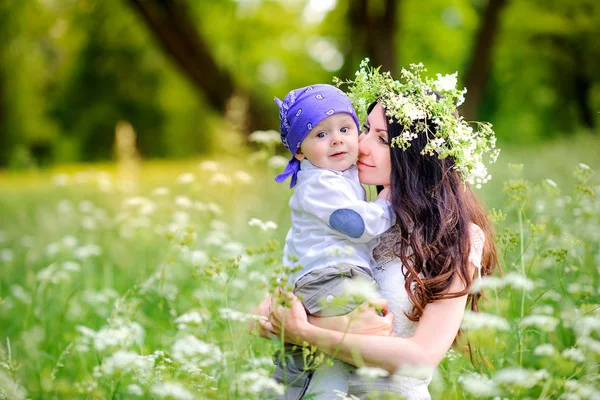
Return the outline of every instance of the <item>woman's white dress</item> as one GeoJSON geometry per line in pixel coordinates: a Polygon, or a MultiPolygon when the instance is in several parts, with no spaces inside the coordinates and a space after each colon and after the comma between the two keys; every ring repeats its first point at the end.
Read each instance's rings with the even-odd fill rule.
{"type": "MultiPolygon", "coordinates": [[[[406,338],[412,336],[418,324],[406,318],[405,312],[410,312],[412,304],[404,286],[405,280],[402,272],[403,266],[399,258],[394,255],[393,248],[399,236],[399,231],[396,225],[381,236],[379,245],[375,248],[374,255],[377,265],[373,273],[374,277],[378,283],[381,295],[388,300],[389,311],[395,316],[393,330],[396,336],[406,338]]],[[[386,385],[390,385],[389,390],[402,395],[408,400],[414,400],[431,399],[427,387],[432,378],[419,379],[403,376],[397,373],[393,376],[380,381],[381,389],[386,391],[386,385]]],[[[483,231],[476,225],[472,224],[470,229],[471,243],[470,261],[479,269],[480,267],[484,241],[483,231]]],[[[349,393],[360,396],[363,389],[368,390],[365,386],[359,387],[355,384],[351,384],[349,393]]]]}

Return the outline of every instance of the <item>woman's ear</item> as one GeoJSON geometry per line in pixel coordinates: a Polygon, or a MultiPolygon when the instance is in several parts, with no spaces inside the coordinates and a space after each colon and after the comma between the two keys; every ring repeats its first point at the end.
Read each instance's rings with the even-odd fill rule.
{"type": "Polygon", "coordinates": [[[300,161],[302,161],[306,158],[305,157],[301,151],[301,149],[298,149],[295,155],[295,158],[299,160],[300,161]]]}

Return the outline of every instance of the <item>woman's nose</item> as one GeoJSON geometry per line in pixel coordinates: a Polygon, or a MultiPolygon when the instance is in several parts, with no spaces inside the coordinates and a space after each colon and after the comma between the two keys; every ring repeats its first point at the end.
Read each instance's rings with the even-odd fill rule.
{"type": "Polygon", "coordinates": [[[369,154],[368,142],[369,141],[365,140],[366,135],[362,134],[364,135],[359,136],[359,144],[358,148],[359,150],[359,154],[365,154],[365,155],[369,154]]]}

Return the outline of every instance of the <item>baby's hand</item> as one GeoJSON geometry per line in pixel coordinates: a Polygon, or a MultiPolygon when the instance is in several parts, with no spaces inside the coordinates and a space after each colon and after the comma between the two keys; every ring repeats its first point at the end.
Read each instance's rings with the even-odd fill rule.
{"type": "Polygon", "coordinates": [[[389,185],[383,188],[383,189],[378,195],[378,199],[382,199],[386,200],[391,201],[391,193],[389,185]]]}

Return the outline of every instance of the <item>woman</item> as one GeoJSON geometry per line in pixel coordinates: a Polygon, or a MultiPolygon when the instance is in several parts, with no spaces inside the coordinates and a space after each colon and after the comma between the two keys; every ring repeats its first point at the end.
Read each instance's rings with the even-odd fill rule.
{"type": "MultiPolygon", "coordinates": [[[[351,364],[378,367],[390,373],[391,377],[381,378],[370,384],[357,376],[351,378],[349,393],[358,396],[374,390],[389,391],[400,394],[409,399],[430,399],[427,388],[431,372],[440,362],[456,338],[467,302],[476,310],[479,296],[468,294],[468,289],[476,275],[490,275],[497,264],[492,233],[484,212],[469,187],[469,182],[481,184],[489,179],[481,158],[488,153],[497,156],[493,133],[487,124],[476,134],[455,112],[465,92],[455,89],[456,75],[439,77],[436,81],[421,78],[422,66],[411,66],[410,71],[403,70],[401,82],[367,67],[364,61],[348,93],[355,105],[370,104],[366,126],[360,137],[358,164],[359,178],[362,183],[389,190],[391,203],[398,223],[383,235],[373,254],[378,264],[373,274],[394,318],[393,335],[380,337],[391,320],[389,315],[379,317],[372,312],[360,314],[347,333],[336,331],[333,327],[346,328],[349,316],[308,319],[300,302],[290,293],[291,308],[283,308],[269,298],[261,306],[261,313],[270,319],[261,323],[264,329],[278,336],[283,329],[287,342],[298,344],[308,342],[324,352],[351,364]],[[372,323],[372,334],[358,334],[353,332],[368,332],[372,323]]],[[[311,381],[327,380],[327,367],[320,367],[311,381]]]]}

